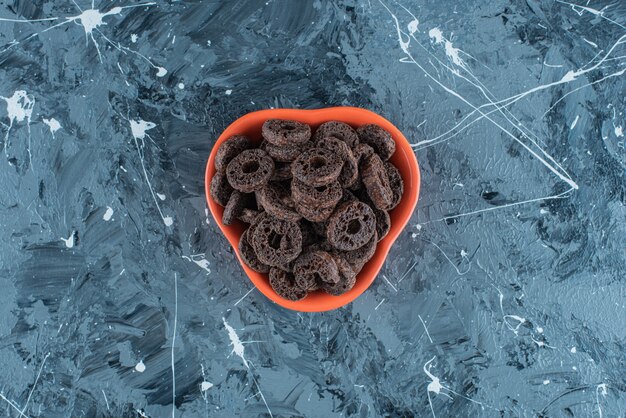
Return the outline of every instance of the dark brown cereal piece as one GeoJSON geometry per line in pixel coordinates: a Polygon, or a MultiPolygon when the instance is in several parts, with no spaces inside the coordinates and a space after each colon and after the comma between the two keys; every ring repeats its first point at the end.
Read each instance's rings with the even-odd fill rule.
{"type": "Polygon", "coordinates": [[[267,216],[263,219],[254,227],[250,241],[260,261],[265,264],[272,266],[284,265],[297,258],[301,252],[302,246],[302,234],[300,228],[297,223],[278,219],[267,216]]]}
{"type": "Polygon", "coordinates": [[[230,225],[238,218],[242,215],[244,209],[251,204],[252,200],[252,195],[248,194],[245,194],[235,190],[231,195],[226,206],[223,213],[222,221],[224,225],[230,225]]]}
{"type": "Polygon", "coordinates": [[[240,220],[245,223],[252,224],[253,222],[256,218],[261,213],[260,211],[248,208],[244,208],[238,218],[240,220]]]}
{"type": "Polygon", "coordinates": [[[278,268],[286,272],[288,272],[292,273],[294,268],[295,260],[293,260],[288,263],[284,264],[282,264],[275,267],[278,268]]]}
{"type": "Polygon", "coordinates": [[[310,186],[297,179],[293,179],[291,186],[292,197],[299,205],[308,206],[317,208],[334,207],[341,198],[343,194],[341,185],[337,180],[326,185],[316,187],[310,186]]]}
{"type": "Polygon", "coordinates": [[[338,155],[330,150],[319,148],[313,148],[303,152],[292,164],[292,173],[294,177],[306,184],[316,187],[328,184],[338,179],[342,169],[343,163],[338,155]]]}
{"type": "Polygon", "coordinates": [[[311,222],[322,222],[328,219],[333,212],[335,206],[323,207],[319,208],[303,205],[296,202],[295,207],[296,210],[302,217],[311,222]]]}
{"type": "Polygon", "coordinates": [[[265,147],[266,151],[275,161],[280,162],[291,162],[295,160],[304,150],[311,148],[311,144],[308,140],[307,142],[293,146],[279,146],[267,143],[265,147]]]}
{"type": "Polygon", "coordinates": [[[292,301],[297,301],[306,297],[307,291],[297,285],[293,274],[272,266],[269,272],[269,283],[273,290],[280,296],[285,299],[292,301]]]}
{"type": "Polygon", "coordinates": [[[366,263],[374,256],[377,246],[378,239],[376,233],[375,233],[367,244],[356,250],[352,251],[340,251],[336,253],[344,258],[351,266],[357,275],[366,263]]]}
{"type": "Polygon", "coordinates": [[[250,149],[243,151],[238,155],[228,164],[226,172],[229,183],[235,189],[245,193],[249,193],[262,188],[270,179],[274,171],[274,161],[269,157],[265,151],[258,149],[250,149]]]}
{"type": "Polygon", "coordinates": [[[270,219],[271,217],[270,215],[263,211],[259,213],[259,214],[252,222],[249,226],[247,230],[243,233],[247,235],[247,237],[248,241],[253,248],[254,248],[253,244],[253,240],[254,232],[259,223],[265,219],[270,219]]]}
{"type": "Polygon", "coordinates": [[[322,251],[311,251],[301,255],[296,261],[294,267],[294,273],[296,282],[301,288],[310,289],[316,285],[321,285],[324,283],[337,283],[339,280],[339,274],[336,263],[333,258],[328,252],[322,251]]]}
{"type": "Polygon", "coordinates": [[[302,217],[294,208],[293,200],[289,192],[289,187],[281,183],[274,182],[270,182],[267,186],[256,192],[257,202],[267,213],[279,219],[294,222],[299,221],[302,217]]]}
{"type": "Polygon", "coordinates": [[[370,145],[383,161],[388,160],[395,151],[396,145],[390,133],[379,126],[374,124],[360,126],[357,131],[360,142],[370,145]]]}
{"type": "Polygon", "coordinates": [[[353,154],[356,160],[359,167],[359,172],[356,181],[348,188],[353,191],[358,191],[363,188],[362,177],[360,172],[360,168],[364,160],[368,157],[374,154],[373,148],[367,144],[359,143],[353,150],[353,154]]]}
{"type": "Polygon", "coordinates": [[[359,140],[357,133],[351,126],[345,123],[337,121],[330,121],[322,124],[318,127],[312,139],[312,142],[316,143],[320,140],[327,137],[334,137],[343,141],[351,148],[357,144],[359,140]]]}
{"type": "Polygon", "coordinates": [[[275,162],[275,168],[274,173],[270,181],[283,181],[292,179],[291,167],[291,163],[279,162],[275,162]]]}
{"type": "Polygon", "coordinates": [[[337,203],[342,203],[354,201],[359,199],[348,189],[344,189],[343,192],[342,196],[339,202],[337,203]]]}
{"type": "Polygon", "coordinates": [[[399,171],[393,164],[389,162],[385,162],[385,166],[393,196],[392,202],[388,210],[391,210],[397,206],[400,202],[402,198],[404,191],[404,184],[401,175],[399,171]]]}
{"type": "Polygon", "coordinates": [[[260,262],[253,248],[248,240],[248,229],[241,235],[238,247],[240,256],[244,263],[253,270],[262,273],[267,273],[270,268],[269,266],[260,262]]]}
{"type": "Polygon", "coordinates": [[[389,214],[387,211],[381,210],[372,205],[372,209],[375,215],[376,219],[376,234],[378,238],[378,241],[382,240],[389,232],[391,227],[391,219],[389,214]]]}
{"type": "Polygon", "coordinates": [[[318,238],[312,223],[306,220],[301,220],[299,223],[303,238],[302,247],[305,248],[316,243],[318,240],[318,238]]]}
{"type": "Polygon", "coordinates": [[[331,252],[336,251],[326,240],[320,240],[306,249],[309,251],[323,251],[331,253],[331,252]]]}
{"type": "Polygon", "coordinates": [[[382,210],[386,210],[391,207],[394,197],[393,192],[391,188],[387,171],[381,159],[377,154],[373,154],[365,159],[361,166],[362,181],[369,197],[376,207],[382,210]]]}
{"type": "Polygon", "coordinates": [[[215,160],[214,159],[216,171],[224,171],[231,160],[243,151],[252,147],[252,142],[248,137],[241,135],[234,135],[225,140],[219,147],[216,153],[215,160]]]}
{"type": "Polygon", "coordinates": [[[293,120],[271,119],[265,122],[262,127],[262,137],[270,144],[278,146],[290,146],[292,147],[307,142],[311,137],[311,130],[309,125],[293,120]]]}
{"type": "Polygon", "coordinates": [[[354,184],[357,180],[359,172],[358,169],[358,161],[354,156],[349,146],[343,141],[334,137],[327,137],[317,141],[317,147],[324,148],[337,153],[344,163],[339,177],[339,181],[343,187],[348,187],[354,184]]]}
{"type": "Polygon", "coordinates": [[[353,149],[353,154],[359,163],[365,158],[370,156],[370,155],[374,154],[374,150],[370,145],[362,143],[358,143],[353,149]]]}
{"type": "Polygon", "coordinates": [[[375,216],[371,208],[365,203],[358,201],[354,201],[341,204],[329,218],[326,234],[329,243],[339,250],[349,251],[357,249],[361,247],[367,243],[375,232],[376,228],[376,221],[375,216]]]}
{"type": "Polygon", "coordinates": [[[333,257],[338,269],[340,278],[338,282],[333,284],[329,283],[324,283],[322,288],[328,293],[334,296],[340,296],[353,288],[356,282],[356,274],[348,262],[342,257],[335,254],[333,257]]]}
{"type": "Polygon", "coordinates": [[[212,199],[217,203],[222,206],[226,206],[231,195],[233,191],[233,189],[228,182],[225,172],[217,171],[211,180],[210,187],[210,194],[212,199]]]}

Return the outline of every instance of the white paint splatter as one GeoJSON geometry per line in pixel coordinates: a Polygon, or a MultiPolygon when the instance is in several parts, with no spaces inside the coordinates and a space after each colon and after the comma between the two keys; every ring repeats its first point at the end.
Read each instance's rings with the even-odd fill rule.
{"type": "Polygon", "coordinates": [[[545,214],[549,213],[549,211],[545,209],[541,208],[543,209],[540,209],[540,214],[545,214]]]}
{"type": "Polygon", "coordinates": [[[149,179],[144,160],[144,154],[143,150],[145,145],[144,139],[148,136],[147,131],[156,127],[155,123],[139,119],[135,120],[129,120],[131,131],[136,148],[139,155],[140,161],[146,182],[148,186],[159,213],[165,225],[170,227],[173,223],[173,218],[170,216],[164,216],[157,199],[156,194],[149,179]],[[141,147],[140,145],[138,140],[141,140],[141,147]]]}
{"type": "Polygon", "coordinates": [[[156,193],[157,197],[162,201],[164,201],[166,198],[165,194],[156,193]]]}
{"type": "Polygon", "coordinates": [[[575,353],[577,352],[577,348],[576,347],[572,347],[570,350],[571,353],[575,353]]]}
{"type": "Polygon", "coordinates": [[[208,273],[211,273],[210,267],[210,263],[205,257],[203,254],[195,254],[190,257],[186,256],[182,256],[182,258],[192,262],[204,270],[208,273]]]}
{"type": "Polygon", "coordinates": [[[548,385],[550,382],[551,381],[547,379],[543,381],[543,385],[548,385]]]}
{"type": "Polygon", "coordinates": [[[229,89],[225,91],[225,95],[231,95],[232,93],[232,89],[229,89]]]}
{"type": "Polygon", "coordinates": [[[212,387],[214,386],[211,382],[205,381],[204,380],[201,384],[201,391],[204,392],[208,390],[212,387]]]}
{"type": "Polygon", "coordinates": [[[136,43],[138,39],[138,35],[136,34],[131,34],[131,41],[132,43],[136,43]]]}
{"type": "Polygon", "coordinates": [[[146,369],[146,367],[142,360],[140,360],[140,362],[136,364],[134,369],[138,372],[143,373],[146,369]]]}
{"type": "Polygon", "coordinates": [[[615,126],[614,128],[614,132],[617,137],[622,137],[624,136],[623,131],[623,127],[621,126],[615,126]]]}
{"type": "Polygon", "coordinates": [[[604,383],[597,385],[596,390],[596,394],[597,408],[599,413],[599,417],[601,418],[603,417],[603,413],[602,409],[600,405],[599,394],[600,394],[604,397],[606,397],[608,393],[607,389],[607,385],[604,383]]]}
{"type": "Polygon", "coordinates": [[[538,327],[536,328],[538,333],[543,333],[544,331],[545,330],[541,327],[538,327]]]}
{"type": "Polygon", "coordinates": [[[244,353],[244,348],[243,344],[239,338],[233,327],[228,324],[223,316],[223,323],[228,333],[233,349],[231,353],[233,353],[240,357],[244,364],[246,368],[249,368],[248,362],[245,358],[244,353]]]}
{"type": "Polygon", "coordinates": [[[106,221],[110,221],[114,212],[112,208],[108,206],[104,214],[103,215],[103,220],[106,221]]]}
{"type": "Polygon", "coordinates": [[[146,136],[146,132],[156,127],[155,123],[146,121],[139,119],[137,120],[129,120],[132,134],[135,139],[139,139],[143,140],[146,136]]]}
{"type": "Polygon", "coordinates": [[[171,359],[172,381],[172,418],[175,418],[176,402],[175,404],[176,392],[176,387],[175,364],[175,358],[174,353],[176,337],[177,325],[178,298],[177,281],[177,274],[175,271],[174,276],[175,304],[174,322],[173,329],[172,341],[171,352],[171,359]]]}
{"type": "MultiPolygon", "coordinates": [[[[39,19],[35,21],[64,19],[62,21],[39,32],[33,34],[20,41],[13,41],[10,46],[1,51],[2,52],[51,30],[70,23],[75,23],[81,25],[85,33],[86,40],[91,39],[95,46],[100,60],[102,63],[102,58],[99,45],[94,36],[94,32],[96,32],[111,45],[118,50],[128,52],[138,56],[145,60],[149,65],[158,70],[157,77],[163,77],[167,72],[163,67],[158,67],[149,59],[140,53],[111,40],[104,33],[100,31],[99,27],[105,25],[104,18],[108,16],[120,15],[123,10],[132,8],[154,6],[157,2],[148,2],[125,6],[120,6],[114,7],[105,12],[95,9],[92,1],[91,9],[83,10],[74,2],[81,12],[79,15],[71,16],[60,18],[39,19]]],[[[17,22],[29,22],[29,20],[13,20],[0,18],[2,20],[17,22]]],[[[136,41],[136,35],[132,34],[131,39],[136,41]]]]}
{"type": "Polygon", "coordinates": [[[59,121],[54,118],[50,118],[50,119],[43,118],[43,122],[48,126],[53,138],[55,138],[55,132],[62,128],[61,123],[60,125],[59,121]]]}
{"type": "Polygon", "coordinates": [[[438,28],[434,28],[429,31],[429,37],[437,44],[442,44],[443,42],[445,52],[448,58],[456,65],[464,69],[468,69],[466,64],[460,55],[463,51],[453,46],[452,42],[444,37],[442,31],[438,28]]]}
{"type": "Polygon", "coordinates": [[[182,90],[183,89],[185,88],[184,82],[183,84],[182,82],[178,84],[178,88],[182,90]]]}
{"type": "Polygon", "coordinates": [[[570,130],[573,130],[574,128],[577,124],[579,120],[579,115],[577,115],[574,120],[570,126],[570,130]]]}
{"type": "Polygon", "coordinates": [[[436,44],[439,44],[443,42],[443,34],[439,28],[432,28],[429,32],[429,37],[434,40],[436,44]]]}
{"type": "Polygon", "coordinates": [[[418,28],[419,22],[417,18],[414,19],[408,23],[407,28],[409,32],[411,35],[415,33],[415,32],[419,32],[418,28]]]}
{"type": "Polygon", "coordinates": [[[433,341],[430,334],[425,322],[424,321],[421,316],[422,315],[418,315],[418,317],[422,323],[429,340],[432,345],[433,341]]]}
{"type": "Polygon", "coordinates": [[[599,47],[598,46],[595,42],[590,41],[583,37],[583,40],[587,43],[595,48],[599,47]]]}
{"type": "Polygon", "coordinates": [[[9,125],[5,137],[4,145],[3,145],[6,155],[10,131],[13,126],[14,122],[21,122],[26,121],[29,130],[28,141],[28,151],[29,157],[31,157],[30,134],[30,128],[31,118],[35,102],[34,97],[23,90],[16,90],[11,97],[0,96],[6,103],[7,109],[7,115],[9,119],[9,125]]]}
{"type": "Polygon", "coordinates": [[[72,231],[69,237],[69,238],[66,239],[62,237],[61,236],[60,240],[64,241],[66,247],[69,248],[73,248],[75,244],[74,239],[74,235],[75,231],[72,231]]]}
{"type": "Polygon", "coordinates": [[[499,293],[499,302],[502,314],[503,314],[503,320],[507,327],[517,336],[519,331],[520,326],[526,323],[526,319],[517,315],[510,315],[504,314],[503,305],[504,296],[501,291],[497,289],[499,293]],[[513,326],[509,320],[511,319],[517,322],[517,326],[513,326]]]}

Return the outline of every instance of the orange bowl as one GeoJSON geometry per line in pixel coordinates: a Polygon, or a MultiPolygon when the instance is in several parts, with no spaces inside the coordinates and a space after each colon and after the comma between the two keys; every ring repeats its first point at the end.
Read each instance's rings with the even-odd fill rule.
{"type": "Polygon", "coordinates": [[[414,153],[409,143],[402,133],[390,122],[381,116],[365,109],[350,107],[334,107],[314,110],[282,109],[274,109],[258,111],[246,114],[232,123],[218,138],[210,154],[205,173],[205,191],[208,205],[214,219],[235,251],[242,267],[254,285],[267,297],[283,307],[297,311],[318,312],[335,309],[350,303],[363,293],[372,283],[383,265],[392,245],[408,222],[417,203],[420,185],[420,176],[418,164],[414,153]],[[255,141],[261,141],[261,127],[267,119],[287,119],[296,120],[310,125],[314,129],[326,121],[335,120],[344,122],[356,128],[365,124],[376,124],[390,132],[396,144],[396,151],[390,161],[400,170],[404,183],[404,194],[398,206],[390,212],[391,228],[387,236],[379,242],[373,257],[358,274],[356,284],[351,290],[340,296],[333,296],[321,291],[312,292],[305,298],[299,301],[289,301],[276,294],[269,284],[268,276],[254,271],[243,262],[238,252],[239,239],[245,228],[244,224],[238,221],[229,227],[222,223],[223,208],[210,198],[210,182],[215,173],[214,160],[219,145],[232,135],[240,134],[245,135],[255,141]]]}

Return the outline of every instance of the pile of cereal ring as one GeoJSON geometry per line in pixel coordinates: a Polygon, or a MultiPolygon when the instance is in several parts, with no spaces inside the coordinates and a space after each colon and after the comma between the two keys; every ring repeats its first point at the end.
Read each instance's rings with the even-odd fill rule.
{"type": "Polygon", "coordinates": [[[269,284],[279,296],[292,301],[302,300],[310,292],[321,290],[335,296],[345,293],[355,285],[358,273],[373,256],[378,242],[389,232],[391,225],[389,212],[400,203],[404,189],[400,172],[389,160],[397,148],[389,132],[374,124],[364,125],[356,129],[342,122],[331,121],[321,124],[313,134],[309,125],[293,120],[270,119],[263,124],[261,135],[263,139],[259,144],[242,135],[231,136],[221,144],[215,156],[215,174],[210,183],[210,197],[224,208],[222,222],[227,225],[240,221],[250,225],[241,236],[238,249],[241,258],[252,270],[269,275],[269,284]]]}

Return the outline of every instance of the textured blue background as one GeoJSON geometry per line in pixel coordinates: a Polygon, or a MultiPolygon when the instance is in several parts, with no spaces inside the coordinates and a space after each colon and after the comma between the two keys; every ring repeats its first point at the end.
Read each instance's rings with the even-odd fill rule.
{"type": "Polygon", "coordinates": [[[626,231],[625,142],[626,2],[581,1],[580,7],[564,1],[515,0],[445,1],[160,1],[156,2],[0,0],[0,123],[0,414],[10,417],[125,416],[175,417],[288,416],[324,417],[415,416],[624,416],[626,412],[626,231]],[[216,137],[230,122],[249,111],[274,107],[313,108],[338,105],[364,106],[390,119],[414,144],[422,172],[422,194],[417,209],[372,288],[348,307],[322,314],[300,314],[279,308],[253,288],[205,208],[203,167],[216,137]]]}

